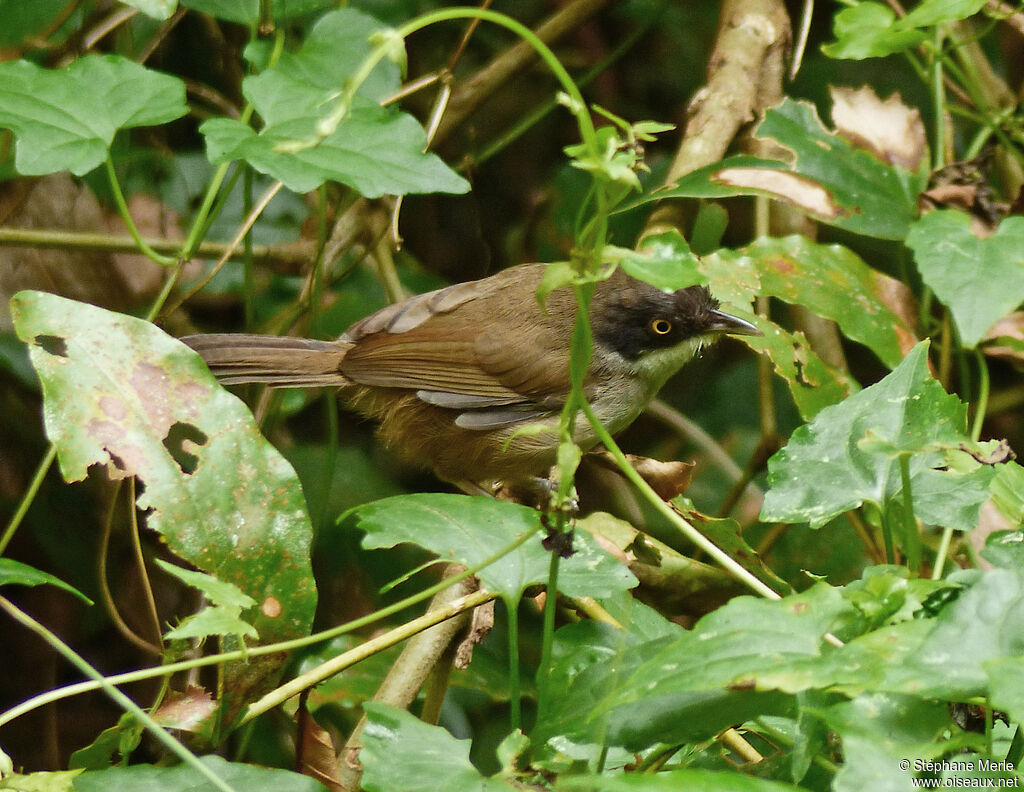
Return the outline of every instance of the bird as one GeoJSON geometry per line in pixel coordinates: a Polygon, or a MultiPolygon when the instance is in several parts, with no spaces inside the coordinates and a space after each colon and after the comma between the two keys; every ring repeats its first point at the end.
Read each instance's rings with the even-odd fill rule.
{"type": "MultiPolygon", "coordinates": [[[[405,461],[426,469],[468,493],[493,493],[497,487],[542,480],[556,461],[559,415],[570,391],[569,358],[577,305],[572,287],[554,288],[541,305],[535,296],[547,267],[543,264],[520,264],[479,280],[461,283],[396,302],[356,322],[335,341],[247,334],[198,334],[180,339],[201,356],[222,384],[263,383],[275,387],[337,387],[347,407],[378,422],[380,439],[405,461]]],[[[761,335],[755,324],[722,311],[706,287],[692,286],[667,293],[616,268],[609,278],[596,282],[589,310],[594,350],[584,381],[584,394],[606,429],[614,435],[632,423],[670,377],[707,345],[724,334],[761,335]]],[[[599,442],[588,422],[577,420],[573,439],[585,451],[599,442]]]]}

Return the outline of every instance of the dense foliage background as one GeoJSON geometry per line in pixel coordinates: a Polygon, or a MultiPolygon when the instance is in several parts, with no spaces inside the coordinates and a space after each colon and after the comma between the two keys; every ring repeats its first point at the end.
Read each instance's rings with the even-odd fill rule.
{"type": "Polygon", "coordinates": [[[1024,328],[1024,117],[1019,109],[1024,13],[1011,3],[958,0],[824,5],[732,0],[719,4],[648,0],[487,1],[476,11],[428,1],[0,0],[0,298],[0,505],[6,517],[0,540],[0,789],[184,788],[513,789],[912,789],[914,782],[1017,785],[1024,748],[1024,474],[1011,449],[1022,447],[1024,328]],[[706,282],[728,310],[756,322],[764,337],[723,341],[691,362],[619,441],[626,452],[695,466],[638,463],[640,482],[585,457],[575,477],[581,503],[572,556],[553,566],[537,512],[517,504],[456,495],[429,475],[401,466],[330,392],[221,388],[176,337],[195,332],[246,331],[330,338],[389,301],[527,261],[557,262],[567,284],[604,259],[662,286],[706,282]]]}

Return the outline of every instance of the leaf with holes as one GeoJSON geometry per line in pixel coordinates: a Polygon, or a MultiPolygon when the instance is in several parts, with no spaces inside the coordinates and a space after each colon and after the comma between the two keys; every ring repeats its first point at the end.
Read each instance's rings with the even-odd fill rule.
{"type": "Polygon", "coordinates": [[[844,335],[867,346],[890,368],[896,367],[917,341],[913,329],[904,318],[890,307],[890,296],[901,285],[869,267],[860,257],[845,247],[815,243],[801,236],[760,239],[736,252],[725,248],[703,259],[701,266],[711,279],[712,289],[718,293],[718,282],[736,277],[735,272],[749,271],[757,280],[747,293],[779,298],[790,304],[803,306],[813,313],[836,322],[844,335]]]}
{"type": "MultiPolygon", "coordinates": [[[[42,382],[46,432],[57,448],[61,471],[68,482],[84,479],[91,465],[103,465],[112,478],[138,477],[145,486],[136,503],[148,513],[147,525],[163,534],[172,552],[203,570],[235,585],[259,603],[242,614],[266,643],[309,633],[317,598],[309,560],[311,527],[298,478],[283,457],[261,437],[251,413],[237,398],[217,386],[199,356],[148,322],[42,292],[22,291],[10,301],[18,336],[29,345],[31,360],[42,382]]],[[[251,660],[244,674],[253,677],[259,660],[251,660]]],[[[269,661],[263,672],[269,674],[275,661],[269,661]]]]}

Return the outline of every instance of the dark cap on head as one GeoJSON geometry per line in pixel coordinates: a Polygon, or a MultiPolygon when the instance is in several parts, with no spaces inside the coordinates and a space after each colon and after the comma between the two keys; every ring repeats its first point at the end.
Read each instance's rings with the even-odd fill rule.
{"type": "Polygon", "coordinates": [[[669,294],[617,271],[610,279],[597,285],[590,312],[595,340],[632,361],[650,350],[670,347],[695,337],[729,333],[759,335],[760,331],[750,323],[719,310],[719,303],[704,286],[691,286],[669,294]]]}

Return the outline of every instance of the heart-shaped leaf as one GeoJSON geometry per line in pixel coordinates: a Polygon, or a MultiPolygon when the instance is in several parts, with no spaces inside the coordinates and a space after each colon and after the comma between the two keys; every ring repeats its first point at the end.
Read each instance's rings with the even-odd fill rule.
{"type": "Polygon", "coordinates": [[[1012,216],[1002,221],[992,236],[982,240],[971,231],[969,216],[958,211],[944,210],[929,213],[914,224],[907,238],[907,245],[913,250],[922,278],[951,310],[964,347],[974,347],[996,321],[1017,307],[1024,299],[1024,217],[1012,216]]]}

